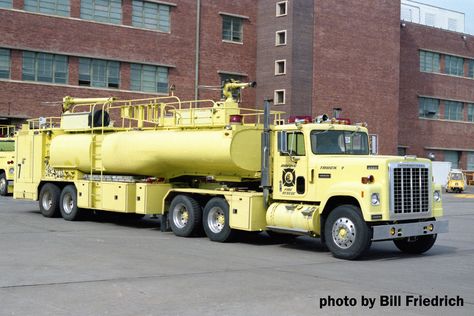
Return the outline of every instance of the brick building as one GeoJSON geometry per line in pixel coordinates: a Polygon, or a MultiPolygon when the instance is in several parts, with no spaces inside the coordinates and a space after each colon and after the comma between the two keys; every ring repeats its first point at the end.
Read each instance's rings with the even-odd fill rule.
{"type": "MultiPolygon", "coordinates": [[[[57,115],[61,112],[59,106],[47,106],[45,102],[57,101],[66,95],[88,97],[116,96],[123,99],[168,94],[168,87],[174,85],[176,94],[185,100],[193,99],[197,96],[207,98],[219,98],[219,92],[200,88],[200,86],[219,85],[222,79],[229,76],[254,77],[256,60],[256,6],[254,0],[224,1],[217,6],[214,0],[179,0],[175,2],[124,0],[0,0],[0,116],[6,124],[30,117],[57,115]],[[226,23],[224,35],[222,23],[226,23]]],[[[250,91],[244,95],[248,105],[254,104],[255,92],[250,91]]]]}
{"type": "MultiPolygon", "coordinates": [[[[286,111],[290,115],[318,115],[342,110],[340,115],[355,122],[366,121],[370,131],[378,136],[379,154],[414,154],[439,160],[447,160],[464,169],[474,169],[474,37],[458,31],[459,25],[452,31],[400,20],[401,2],[388,0],[371,1],[259,0],[228,1],[198,0],[177,0],[168,2],[155,0],[0,0],[0,117],[4,121],[14,121],[30,117],[59,114],[59,107],[45,106],[43,102],[60,100],[64,95],[83,96],[115,96],[126,98],[167,94],[170,86],[175,86],[175,93],[184,99],[203,98],[219,98],[219,92],[208,88],[230,77],[259,82],[256,91],[246,90],[243,99],[245,105],[261,107],[264,98],[273,97],[276,108],[286,111]]],[[[433,10],[428,10],[424,20],[434,21],[433,10]]],[[[448,27],[453,27],[453,22],[446,18],[448,27]]],[[[414,22],[414,11],[409,15],[414,22]]]]}

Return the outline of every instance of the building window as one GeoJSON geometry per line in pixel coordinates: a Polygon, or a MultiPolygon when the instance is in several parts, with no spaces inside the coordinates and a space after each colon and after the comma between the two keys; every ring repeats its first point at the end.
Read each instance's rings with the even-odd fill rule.
{"type": "Polygon", "coordinates": [[[243,19],[241,18],[223,15],[222,18],[223,18],[222,31],[222,36],[223,40],[241,43],[243,42],[243,19]]]}
{"type": "Polygon", "coordinates": [[[474,104],[468,104],[468,114],[467,112],[468,116],[467,117],[469,122],[474,122],[474,104]]]}
{"type": "Polygon", "coordinates": [[[110,61],[97,59],[83,58],[79,58],[79,85],[84,86],[98,87],[105,88],[119,88],[120,74],[119,76],[120,63],[116,61],[110,61]]]}
{"type": "Polygon", "coordinates": [[[467,155],[467,170],[471,170],[470,171],[474,170],[474,153],[472,152],[468,152],[467,155]]]}
{"type": "Polygon", "coordinates": [[[276,60],[275,63],[275,75],[282,75],[286,74],[286,60],[276,60]]]}
{"type": "Polygon", "coordinates": [[[469,60],[468,69],[468,76],[472,78],[474,78],[474,60],[469,60]]]}
{"type": "Polygon", "coordinates": [[[463,76],[464,74],[464,59],[460,57],[446,55],[445,58],[445,73],[447,74],[459,76],[463,76]]]}
{"type": "Polygon", "coordinates": [[[282,45],[286,45],[287,41],[287,31],[285,30],[281,30],[283,31],[277,31],[276,34],[275,45],[278,46],[282,45]]]}
{"type": "Polygon", "coordinates": [[[156,30],[166,32],[170,32],[170,6],[151,2],[143,1],[139,1],[133,0],[132,25],[137,27],[156,30]]]}
{"type": "Polygon", "coordinates": [[[10,78],[10,50],[8,49],[0,49],[0,78],[10,78]]]}
{"type": "Polygon", "coordinates": [[[0,0],[0,8],[12,8],[13,6],[12,7],[13,0],[0,0]]]}
{"type": "Polygon", "coordinates": [[[91,20],[108,23],[121,24],[122,13],[122,9],[121,0],[81,0],[81,8],[80,17],[83,19],[91,20]]]}
{"type": "Polygon", "coordinates": [[[463,119],[463,105],[461,102],[449,101],[445,101],[445,116],[444,118],[448,120],[453,120],[462,121],[463,119]]]}
{"type": "Polygon", "coordinates": [[[22,76],[22,80],[57,83],[67,83],[68,69],[68,60],[67,56],[42,53],[28,52],[23,52],[22,76]]]}
{"type": "Polygon", "coordinates": [[[159,93],[168,93],[168,68],[159,66],[136,64],[131,64],[131,85],[130,83],[131,90],[159,93]]]}
{"type": "Polygon", "coordinates": [[[459,152],[455,151],[444,151],[444,161],[452,162],[451,163],[451,168],[454,169],[459,169],[459,152]]]}
{"type": "Polygon", "coordinates": [[[431,26],[434,27],[435,25],[436,15],[432,13],[425,13],[425,23],[427,26],[431,26]]]}
{"type": "Polygon", "coordinates": [[[276,3],[276,16],[278,17],[282,16],[286,16],[287,14],[287,5],[288,1],[281,1],[276,3]]]}
{"type": "Polygon", "coordinates": [[[440,72],[440,56],[438,53],[434,53],[425,51],[420,51],[420,71],[427,72],[440,72]]]}
{"type": "Polygon", "coordinates": [[[70,0],[24,0],[24,10],[33,12],[37,12],[54,15],[65,16],[70,16],[70,0]]]}
{"type": "Polygon", "coordinates": [[[285,91],[284,89],[282,90],[275,90],[274,93],[274,104],[277,105],[285,104],[285,91]]]}
{"type": "Polygon", "coordinates": [[[420,97],[419,100],[419,117],[422,118],[427,118],[438,119],[439,117],[439,100],[430,98],[420,97]]]}

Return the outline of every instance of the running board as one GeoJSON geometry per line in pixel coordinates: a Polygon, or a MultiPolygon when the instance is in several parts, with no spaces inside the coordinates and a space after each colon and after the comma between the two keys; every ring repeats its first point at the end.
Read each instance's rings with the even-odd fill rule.
{"type": "Polygon", "coordinates": [[[267,230],[270,230],[279,233],[284,233],[296,235],[301,235],[312,236],[313,234],[309,231],[296,228],[283,227],[273,226],[266,226],[267,230]]]}

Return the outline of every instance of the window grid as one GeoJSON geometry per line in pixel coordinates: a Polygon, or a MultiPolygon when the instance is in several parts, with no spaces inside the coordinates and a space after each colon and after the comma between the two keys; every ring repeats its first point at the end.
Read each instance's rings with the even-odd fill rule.
{"type": "Polygon", "coordinates": [[[131,90],[148,92],[161,93],[168,93],[168,68],[166,67],[138,64],[131,64],[131,85],[130,83],[131,90]]]}
{"type": "Polygon", "coordinates": [[[467,155],[467,170],[474,170],[474,153],[472,152],[468,152],[467,155]]]}
{"type": "Polygon", "coordinates": [[[223,15],[223,25],[222,36],[223,40],[224,40],[241,43],[243,42],[243,32],[242,27],[243,23],[242,18],[235,17],[223,15]]]}
{"type": "Polygon", "coordinates": [[[472,78],[474,78],[474,60],[469,60],[468,71],[468,76],[472,78]]]}
{"type": "Polygon", "coordinates": [[[132,7],[133,8],[132,15],[132,25],[137,27],[157,30],[165,32],[170,32],[170,7],[166,5],[144,1],[133,0],[132,7]]]}
{"type": "Polygon", "coordinates": [[[420,97],[419,100],[419,117],[422,118],[427,118],[438,119],[439,117],[439,100],[430,98],[420,97]]]}
{"type": "Polygon", "coordinates": [[[121,0],[81,0],[81,10],[80,17],[83,19],[92,20],[101,22],[117,24],[121,24],[122,14],[122,7],[121,0]]]}
{"type": "Polygon", "coordinates": [[[474,122],[474,104],[468,104],[468,111],[467,115],[468,114],[467,118],[469,122],[474,122]]]}
{"type": "Polygon", "coordinates": [[[425,51],[420,51],[420,71],[429,72],[440,72],[440,56],[438,53],[434,53],[425,51]]]}
{"type": "Polygon", "coordinates": [[[25,51],[23,53],[22,76],[22,80],[55,83],[67,83],[68,71],[68,57],[63,55],[58,55],[43,53],[38,53],[25,51]]]}
{"type": "Polygon", "coordinates": [[[13,5],[13,0],[0,0],[0,8],[11,8],[13,7],[12,3],[13,5]]]}
{"type": "Polygon", "coordinates": [[[116,61],[111,61],[98,59],[84,58],[79,58],[79,85],[86,86],[108,88],[119,88],[120,74],[120,63],[116,61]]]}
{"type": "Polygon", "coordinates": [[[464,74],[464,59],[460,57],[445,55],[445,73],[447,74],[459,76],[463,76],[464,74]]]}
{"type": "Polygon", "coordinates": [[[445,101],[445,117],[443,117],[447,120],[451,120],[462,121],[463,119],[463,105],[461,102],[451,101],[445,101]]]}
{"type": "Polygon", "coordinates": [[[70,16],[70,0],[24,0],[24,10],[32,12],[38,12],[48,14],[63,16],[70,16]]]}
{"type": "Polygon", "coordinates": [[[0,49],[0,78],[10,78],[10,50],[8,49],[0,49]]]}
{"type": "Polygon", "coordinates": [[[458,169],[459,167],[459,153],[456,151],[444,151],[444,161],[448,161],[452,163],[451,168],[454,169],[458,169]]]}

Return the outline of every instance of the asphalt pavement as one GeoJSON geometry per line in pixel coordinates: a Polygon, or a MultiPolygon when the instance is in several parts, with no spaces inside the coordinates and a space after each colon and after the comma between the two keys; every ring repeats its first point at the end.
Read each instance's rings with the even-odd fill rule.
{"type": "Polygon", "coordinates": [[[159,221],[152,219],[135,219],[107,216],[92,216],[81,222],[68,222],[58,218],[51,219],[41,216],[36,202],[14,200],[10,197],[0,197],[0,315],[276,315],[355,314],[374,315],[382,313],[392,315],[474,315],[474,228],[474,193],[472,189],[462,194],[443,194],[445,213],[450,222],[450,232],[439,236],[436,245],[425,255],[408,255],[399,252],[392,242],[374,243],[369,253],[361,260],[347,261],[334,258],[317,240],[301,237],[290,243],[277,243],[264,234],[242,236],[238,241],[227,244],[212,242],[205,237],[179,238],[168,232],[160,232],[159,221]],[[442,305],[441,299],[458,306],[413,306],[420,296],[431,304],[442,305]]]}

